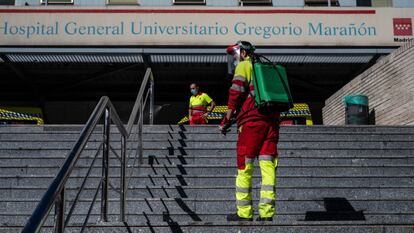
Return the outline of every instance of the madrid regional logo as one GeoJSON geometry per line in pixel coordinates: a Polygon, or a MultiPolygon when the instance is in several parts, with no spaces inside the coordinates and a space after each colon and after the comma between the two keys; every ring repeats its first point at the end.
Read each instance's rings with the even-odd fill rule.
{"type": "Polygon", "coordinates": [[[407,42],[413,40],[414,38],[412,38],[413,34],[412,23],[412,19],[410,18],[393,18],[393,24],[394,38],[394,42],[407,42]]]}
{"type": "Polygon", "coordinates": [[[395,18],[393,19],[394,31],[394,35],[397,36],[411,36],[413,35],[412,26],[412,19],[410,18],[395,18]]]}

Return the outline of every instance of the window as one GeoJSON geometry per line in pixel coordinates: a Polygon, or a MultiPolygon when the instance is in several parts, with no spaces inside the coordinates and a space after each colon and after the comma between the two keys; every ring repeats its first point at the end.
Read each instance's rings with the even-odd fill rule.
{"type": "MultiPolygon", "coordinates": [[[[393,0],[357,0],[357,6],[366,7],[392,7],[393,5],[393,0]]],[[[409,0],[411,1],[413,0],[409,0]]]]}
{"type": "Polygon", "coordinates": [[[357,0],[357,6],[365,7],[369,7],[372,6],[371,1],[372,0],[357,0]]]}
{"type": "Polygon", "coordinates": [[[414,8],[414,1],[412,0],[393,0],[393,7],[409,7],[414,8]]]}
{"type": "Polygon", "coordinates": [[[337,0],[305,0],[305,6],[312,6],[316,7],[323,6],[339,6],[339,1],[337,0]]]}
{"type": "Polygon", "coordinates": [[[0,0],[0,5],[15,5],[15,0],[0,0]]]}
{"type": "Polygon", "coordinates": [[[206,1],[207,0],[173,0],[173,4],[176,5],[205,5],[206,1]]]}
{"type": "Polygon", "coordinates": [[[242,6],[272,6],[272,0],[239,0],[239,4],[242,6]]]}
{"type": "Polygon", "coordinates": [[[374,0],[376,1],[372,1],[372,6],[375,7],[391,7],[393,6],[392,1],[393,0],[374,0]]]}
{"type": "Polygon", "coordinates": [[[47,1],[47,4],[73,4],[74,0],[45,0],[41,0],[41,4],[45,4],[46,2],[47,1]]]}
{"type": "Polygon", "coordinates": [[[106,0],[108,1],[107,4],[116,5],[138,5],[138,0],[106,0]]]}
{"type": "Polygon", "coordinates": [[[339,5],[342,7],[355,7],[357,6],[356,1],[357,0],[339,0],[339,5]]]}

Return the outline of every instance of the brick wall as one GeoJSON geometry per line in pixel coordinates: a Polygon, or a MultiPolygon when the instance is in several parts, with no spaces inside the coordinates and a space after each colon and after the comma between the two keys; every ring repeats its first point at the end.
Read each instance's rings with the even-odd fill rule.
{"type": "Polygon", "coordinates": [[[414,125],[414,40],[402,46],[386,57],[380,60],[370,68],[347,84],[340,90],[325,101],[325,106],[323,109],[323,123],[326,125],[343,125],[345,122],[345,108],[342,102],[343,96],[354,94],[362,94],[368,96],[370,110],[375,109],[375,121],[377,125],[414,125]]]}

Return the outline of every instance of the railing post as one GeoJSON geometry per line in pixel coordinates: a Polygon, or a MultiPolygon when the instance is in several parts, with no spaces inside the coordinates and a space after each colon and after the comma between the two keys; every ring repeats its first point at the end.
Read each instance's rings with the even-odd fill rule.
{"type": "Polygon", "coordinates": [[[143,107],[144,109],[143,103],[143,99],[141,99],[140,107],[139,112],[138,132],[138,139],[139,157],[139,164],[142,164],[143,162],[143,142],[142,138],[143,130],[143,107]]]}
{"type": "Polygon", "coordinates": [[[150,93],[150,99],[149,116],[149,124],[152,125],[153,125],[154,121],[154,78],[151,70],[150,79],[150,85],[149,89],[150,93]]]}
{"type": "Polygon", "coordinates": [[[108,210],[108,196],[109,174],[109,155],[110,129],[110,125],[111,121],[110,116],[110,110],[111,109],[107,108],[105,110],[105,114],[103,132],[103,145],[102,168],[102,180],[101,203],[101,221],[106,222],[108,221],[108,216],[107,218],[108,210]]]}
{"type": "Polygon", "coordinates": [[[120,192],[120,220],[121,222],[125,222],[125,194],[126,186],[125,188],[126,182],[126,148],[126,138],[123,134],[121,137],[121,169],[120,192]]]}
{"type": "Polygon", "coordinates": [[[63,188],[59,195],[55,201],[55,233],[63,233],[64,231],[65,225],[65,221],[64,217],[65,213],[65,187],[63,187],[63,188]]]}

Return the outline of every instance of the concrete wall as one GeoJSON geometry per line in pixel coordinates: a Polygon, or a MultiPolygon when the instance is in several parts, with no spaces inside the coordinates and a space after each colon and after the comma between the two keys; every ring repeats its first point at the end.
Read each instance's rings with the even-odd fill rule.
{"type": "Polygon", "coordinates": [[[368,95],[370,111],[375,110],[375,121],[377,125],[414,125],[414,45],[414,40],[401,47],[388,56],[382,59],[370,68],[353,80],[332,96],[326,100],[323,110],[323,121],[325,125],[342,125],[345,121],[345,108],[342,102],[344,96],[352,94],[361,94],[368,95]]]}

